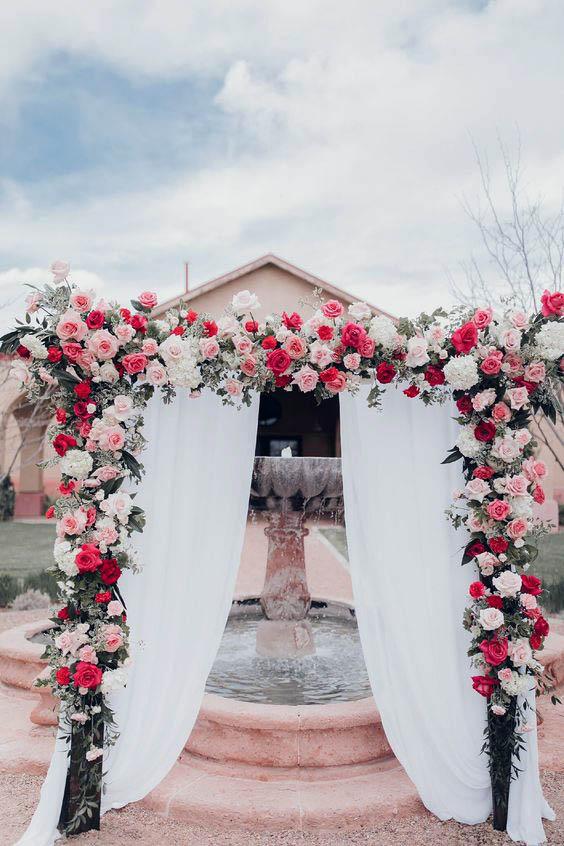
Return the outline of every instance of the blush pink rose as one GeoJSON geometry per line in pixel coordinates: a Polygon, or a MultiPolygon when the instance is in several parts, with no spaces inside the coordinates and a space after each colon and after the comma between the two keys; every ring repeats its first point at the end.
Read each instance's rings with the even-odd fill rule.
{"type": "Polygon", "coordinates": [[[99,438],[99,445],[102,450],[118,451],[123,448],[125,441],[123,429],[119,426],[113,426],[105,428],[99,438]]]}
{"type": "Polygon", "coordinates": [[[307,392],[314,390],[319,380],[317,372],[312,368],[305,364],[300,370],[296,371],[293,377],[293,384],[297,385],[300,391],[307,392]]]}
{"type": "Polygon", "coordinates": [[[87,513],[82,509],[78,509],[72,512],[69,512],[63,515],[57,524],[57,533],[60,537],[64,535],[80,535],[85,531],[87,523],[87,513]]]}
{"type": "Polygon", "coordinates": [[[534,458],[535,457],[530,457],[523,462],[522,469],[525,476],[532,482],[537,482],[546,476],[547,470],[545,463],[534,458]]]}
{"type": "Polygon", "coordinates": [[[514,410],[521,410],[524,406],[529,404],[529,396],[525,387],[518,387],[506,391],[510,401],[511,408],[514,410]]]}
{"type": "Polygon", "coordinates": [[[113,358],[116,354],[119,348],[119,343],[117,338],[107,330],[103,329],[94,332],[88,340],[87,345],[90,352],[99,360],[106,361],[113,358]]]}
{"type": "Polygon", "coordinates": [[[225,383],[225,387],[228,394],[233,397],[237,397],[242,394],[243,386],[241,382],[235,379],[230,379],[225,383]]]}
{"type": "Polygon", "coordinates": [[[251,353],[253,348],[253,343],[251,339],[247,336],[243,335],[238,335],[233,338],[233,342],[236,350],[239,354],[243,355],[247,355],[251,353]]]}
{"type": "Polygon", "coordinates": [[[61,340],[67,341],[69,340],[80,341],[86,336],[88,329],[87,325],[82,319],[79,313],[73,310],[67,310],[61,317],[56,327],[56,333],[61,340]]]}
{"type": "Polygon", "coordinates": [[[103,544],[107,547],[110,546],[116,542],[118,538],[118,533],[113,525],[103,524],[96,527],[95,538],[97,543],[103,544]]]}
{"type": "Polygon", "coordinates": [[[363,357],[367,358],[371,358],[374,354],[376,344],[374,339],[368,336],[364,336],[366,337],[361,338],[357,349],[359,354],[363,357]]]}
{"type": "Polygon", "coordinates": [[[151,356],[156,355],[158,351],[158,345],[156,340],[152,338],[148,338],[143,341],[142,347],[142,351],[144,355],[151,356]]]}
{"type": "Polygon", "coordinates": [[[146,378],[149,383],[154,386],[159,386],[164,384],[167,380],[167,375],[165,367],[158,362],[154,361],[148,364],[146,372],[146,378]]]}
{"type": "Polygon", "coordinates": [[[528,528],[528,523],[526,519],[522,518],[518,518],[513,520],[507,525],[506,529],[508,536],[515,540],[519,539],[523,537],[527,534],[528,528]]]}
{"type": "Polygon", "coordinates": [[[482,329],[486,327],[491,323],[493,314],[492,308],[481,308],[476,310],[472,319],[474,323],[478,329],[482,329]]]}
{"type": "Polygon", "coordinates": [[[218,355],[219,351],[219,345],[215,337],[204,338],[200,339],[199,346],[202,356],[206,359],[210,360],[214,358],[218,355]]]}
{"type": "Polygon", "coordinates": [[[306,354],[307,348],[305,341],[299,336],[292,333],[289,334],[284,342],[284,347],[290,357],[295,360],[302,358],[306,354]]]}
{"type": "Polygon", "coordinates": [[[86,372],[90,372],[90,371],[95,360],[93,355],[90,350],[85,349],[80,351],[80,352],[76,359],[77,364],[86,372]]]}
{"type": "Polygon", "coordinates": [[[341,316],[344,312],[344,308],[341,303],[336,300],[328,300],[322,307],[322,311],[324,316],[331,319],[335,319],[341,316]]]}
{"type": "Polygon", "coordinates": [[[497,674],[500,681],[509,682],[512,680],[513,676],[512,672],[510,668],[504,668],[497,673],[497,674]]]}
{"type": "Polygon", "coordinates": [[[78,312],[83,313],[90,311],[93,303],[92,297],[88,292],[78,291],[71,295],[70,302],[72,308],[78,312]]]}
{"type": "Polygon", "coordinates": [[[355,370],[359,368],[361,361],[361,356],[357,353],[351,353],[344,356],[343,361],[344,366],[348,369],[355,370]]]}
{"type": "Polygon", "coordinates": [[[546,374],[545,364],[542,362],[532,362],[525,368],[524,377],[526,381],[539,383],[545,380],[546,374]]]}
{"type": "Polygon", "coordinates": [[[512,496],[521,496],[526,495],[529,482],[525,476],[521,475],[506,478],[506,491],[512,496]]]}
{"type": "Polygon", "coordinates": [[[77,656],[81,661],[85,661],[94,664],[98,664],[98,658],[95,649],[89,645],[85,645],[79,649],[77,656]]]}
{"type": "Polygon", "coordinates": [[[111,625],[104,626],[102,630],[102,639],[106,651],[111,652],[117,651],[124,643],[122,630],[118,625],[110,624],[111,625]]]}
{"type": "Polygon", "coordinates": [[[111,600],[107,606],[107,610],[108,616],[119,616],[125,611],[124,607],[120,601],[116,600],[111,600]]]}
{"type": "Polygon", "coordinates": [[[104,465],[96,470],[93,474],[96,478],[98,478],[101,482],[105,482],[116,478],[120,474],[118,469],[111,465],[104,465]]]}
{"type": "Polygon", "coordinates": [[[513,376],[519,375],[523,373],[523,361],[521,357],[513,353],[510,353],[503,358],[503,370],[513,376]]]}
{"type": "Polygon", "coordinates": [[[493,419],[497,422],[508,422],[512,417],[511,411],[507,405],[503,402],[497,402],[493,407],[492,411],[492,415],[493,419]]]}
{"type": "Polygon", "coordinates": [[[135,335],[135,329],[131,325],[123,323],[125,324],[119,324],[114,327],[114,331],[117,338],[122,345],[129,343],[135,335]]]}
{"type": "Polygon", "coordinates": [[[242,362],[240,366],[241,371],[247,376],[251,377],[255,375],[257,370],[257,363],[256,358],[252,355],[248,355],[242,362]]]}
{"type": "Polygon", "coordinates": [[[144,307],[148,309],[152,309],[156,307],[158,301],[157,294],[153,292],[145,291],[140,294],[137,299],[139,303],[144,307]]]}

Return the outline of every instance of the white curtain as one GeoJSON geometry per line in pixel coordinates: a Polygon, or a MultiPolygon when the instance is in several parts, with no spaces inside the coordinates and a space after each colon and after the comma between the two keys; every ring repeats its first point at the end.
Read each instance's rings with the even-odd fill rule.
{"type": "MultiPolygon", "coordinates": [[[[180,395],[167,407],[156,397],[147,408],[145,432],[149,444],[144,456],[146,471],[137,502],[146,510],[147,526],[142,536],[135,535],[143,569],[139,574],[126,573],[120,581],[130,622],[133,660],[127,688],[113,699],[120,736],[104,762],[106,772],[103,811],[141,799],[157,785],[176,762],[196,720],[208,675],[219,646],[233,596],[244,535],[256,437],[258,397],[254,396],[251,408],[222,407],[220,399],[206,390],[198,400],[180,395]]],[[[54,842],[66,775],[64,750],[59,746],[44,784],[41,799],[33,820],[17,846],[49,846],[54,842]]]]}
{"type": "MultiPolygon", "coordinates": [[[[426,406],[391,388],[385,393],[382,411],[367,407],[368,386],[362,386],[358,396],[340,396],[343,475],[347,537],[356,610],[362,645],[373,692],[391,748],[414,783],[425,806],[439,818],[474,824],[486,820],[492,808],[486,756],[480,755],[486,712],[484,700],[471,689],[468,637],[461,624],[469,583],[477,577],[471,565],[460,566],[464,536],[452,529],[443,512],[452,502],[452,490],[463,485],[459,464],[440,465],[456,438],[456,427],[450,406],[426,406]]],[[[536,845],[545,841],[541,817],[553,818],[540,790],[535,731],[527,736],[526,770],[511,787],[508,832],[513,839],[536,845]]]]}

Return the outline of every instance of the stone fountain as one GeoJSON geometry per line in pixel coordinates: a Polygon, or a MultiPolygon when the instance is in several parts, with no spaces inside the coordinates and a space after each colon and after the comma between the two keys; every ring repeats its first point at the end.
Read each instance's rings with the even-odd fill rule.
{"type": "Polygon", "coordinates": [[[290,657],[315,653],[315,647],[311,623],[306,619],[311,605],[311,597],[307,581],[305,562],[304,538],[310,532],[304,525],[307,517],[314,513],[342,513],[343,507],[341,465],[340,458],[278,457],[256,457],[251,488],[251,501],[255,507],[266,508],[268,521],[265,533],[268,538],[268,553],[265,580],[260,599],[260,603],[265,619],[260,621],[257,630],[257,653],[264,657],[290,657]]]}

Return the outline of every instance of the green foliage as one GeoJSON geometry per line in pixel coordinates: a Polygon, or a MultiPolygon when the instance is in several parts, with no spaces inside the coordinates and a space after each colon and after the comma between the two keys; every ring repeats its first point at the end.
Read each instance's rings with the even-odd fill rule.
{"type": "Polygon", "coordinates": [[[13,576],[6,574],[0,574],[0,607],[6,607],[13,601],[20,591],[19,580],[13,576]]]}
{"type": "Polygon", "coordinates": [[[57,599],[58,591],[56,580],[53,574],[47,571],[43,571],[27,575],[23,580],[23,590],[35,589],[48,594],[51,599],[53,600],[57,599]]]}
{"type": "Polygon", "coordinates": [[[15,493],[14,487],[11,479],[9,475],[6,475],[0,482],[0,521],[5,521],[11,519],[14,513],[15,493]]]}

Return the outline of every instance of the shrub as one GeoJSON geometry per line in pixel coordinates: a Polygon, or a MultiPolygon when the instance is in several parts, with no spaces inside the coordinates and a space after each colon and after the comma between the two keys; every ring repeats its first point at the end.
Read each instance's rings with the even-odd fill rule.
{"type": "Polygon", "coordinates": [[[57,598],[58,594],[58,589],[56,580],[53,574],[47,571],[42,571],[26,576],[23,581],[23,590],[34,589],[45,593],[53,600],[57,598]]]}
{"type": "Polygon", "coordinates": [[[5,521],[11,519],[14,513],[15,493],[13,484],[9,475],[5,475],[0,481],[0,521],[5,521]]]}
{"type": "Polygon", "coordinates": [[[13,601],[20,591],[18,581],[14,576],[7,574],[0,574],[0,607],[6,607],[13,601]]]}
{"type": "Polygon", "coordinates": [[[12,603],[12,608],[18,611],[31,610],[35,609],[46,608],[50,606],[51,602],[49,595],[38,590],[34,589],[29,589],[24,592],[19,594],[12,603]]]}

